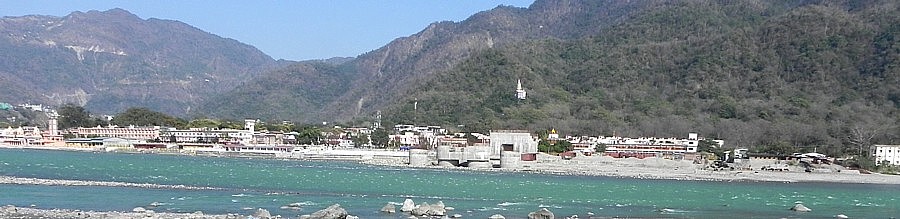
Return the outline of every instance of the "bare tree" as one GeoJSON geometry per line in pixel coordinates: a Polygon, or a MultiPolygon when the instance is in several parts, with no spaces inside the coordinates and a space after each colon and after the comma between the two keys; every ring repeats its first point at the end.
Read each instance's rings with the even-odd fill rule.
{"type": "MultiPolygon", "coordinates": [[[[861,125],[857,124],[852,127],[849,134],[848,138],[849,142],[857,147],[859,155],[863,155],[863,148],[869,148],[872,144],[872,140],[876,138],[883,130],[883,126],[874,126],[870,124],[865,125],[861,125]]],[[[868,156],[868,153],[865,155],[868,156]]]]}

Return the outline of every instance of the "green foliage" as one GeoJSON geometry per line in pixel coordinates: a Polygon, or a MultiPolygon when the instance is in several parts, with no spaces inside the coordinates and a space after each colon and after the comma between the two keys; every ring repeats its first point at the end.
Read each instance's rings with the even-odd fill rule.
{"type": "Polygon", "coordinates": [[[572,149],[572,145],[570,142],[563,140],[554,141],[546,140],[541,140],[538,144],[538,151],[552,154],[556,154],[564,152],[569,151],[572,149]]]}
{"type": "MultiPolygon", "coordinates": [[[[383,112],[388,123],[412,122],[412,100],[417,98],[416,124],[459,125],[480,132],[496,129],[518,129],[539,130],[551,127],[573,134],[675,137],[684,137],[689,131],[724,139],[729,148],[744,148],[787,154],[813,147],[826,150],[833,156],[865,150],[844,150],[851,147],[864,148],[860,142],[887,142],[900,137],[895,131],[900,109],[900,38],[900,10],[880,10],[881,3],[863,4],[849,11],[848,5],[819,3],[797,5],[779,1],[764,1],[757,4],[742,2],[681,2],[643,5],[629,12],[632,16],[604,29],[601,34],[573,39],[526,41],[492,48],[475,54],[449,70],[423,81],[404,98],[383,112]],[[529,98],[519,101],[514,96],[515,82],[521,79],[529,98]],[[862,137],[855,127],[863,127],[862,137]]],[[[718,152],[703,147],[701,151],[718,152]]]]}
{"type": "Polygon", "coordinates": [[[355,147],[363,147],[363,146],[371,144],[370,140],[369,139],[369,135],[364,135],[360,134],[360,135],[351,136],[351,139],[354,143],[355,147]]]}
{"type": "Polygon", "coordinates": [[[374,146],[379,147],[387,147],[390,142],[389,134],[390,134],[388,130],[382,129],[378,129],[374,130],[371,136],[371,142],[374,146]]]}
{"type": "Polygon", "coordinates": [[[313,145],[321,144],[322,137],[322,131],[319,127],[313,126],[295,126],[291,131],[297,132],[298,134],[297,138],[298,144],[302,144],[313,145]]]}
{"type": "Polygon", "coordinates": [[[98,125],[95,120],[91,118],[90,113],[82,107],[77,105],[71,104],[65,104],[56,111],[59,115],[58,125],[60,129],[64,129],[82,127],[92,127],[98,125]]]}
{"type": "Polygon", "coordinates": [[[120,126],[128,126],[132,125],[139,126],[161,126],[183,128],[189,123],[184,120],[159,112],[153,111],[147,108],[130,108],[124,112],[117,114],[109,123],[120,126]]]}
{"type": "Polygon", "coordinates": [[[186,128],[217,128],[221,126],[222,124],[221,122],[211,119],[195,119],[187,123],[186,128]]]}

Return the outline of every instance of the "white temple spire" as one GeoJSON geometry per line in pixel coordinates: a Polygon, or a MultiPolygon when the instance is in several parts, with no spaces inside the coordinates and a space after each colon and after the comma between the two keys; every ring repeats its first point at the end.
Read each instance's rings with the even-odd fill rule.
{"type": "Polygon", "coordinates": [[[522,88],[521,80],[517,80],[516,96],[519,100],[523,100],[525,99],[527,94],[523,87],[522,88]]]}

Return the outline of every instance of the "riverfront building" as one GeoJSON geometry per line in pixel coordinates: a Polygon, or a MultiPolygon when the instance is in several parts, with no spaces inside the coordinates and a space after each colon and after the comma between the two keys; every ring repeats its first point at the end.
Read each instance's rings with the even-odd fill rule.
{"type": "Polygon", "coordinates": [[[900,165],[900,145],[874,145],[874,152],[876,165],[880,165],[884,163],[894,165],[900,165]]]}
{"type": "Polygon", "coordinates": [[[103,127],[97,126],[99,127],[90,127],[88,128],[82,127],[71,129],[70,133],[75,135],[75,137],[80,138],[107,137],[129,139],[150,140],[154,140],[160,137],[160,126],[146,127],[134,127],[136,126],[123,127],[113,126],[103,127]]]}

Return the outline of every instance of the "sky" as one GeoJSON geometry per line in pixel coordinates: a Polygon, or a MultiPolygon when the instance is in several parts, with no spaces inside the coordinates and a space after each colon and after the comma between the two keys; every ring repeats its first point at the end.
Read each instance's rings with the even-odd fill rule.
{"type": "Polygon", "coordinates": [[[63,17],[74,11],[104,10],[122,8],[144,19],[154,18],[180,21],[221,37],[230,38],[254,46],[274,58],[298,61],[336,57],[353,57],[380,48],[394,39],[415,34],[434,22],[445,21],[461,21],[478,12],[488,10],[501,5],[527,7],[535,0],[324,0],[282,0],[237,1],[233,0],[199,1],[92,0],[88,1],[55,0],[0,0],[0,16],[47,15],[63,17]]]}

